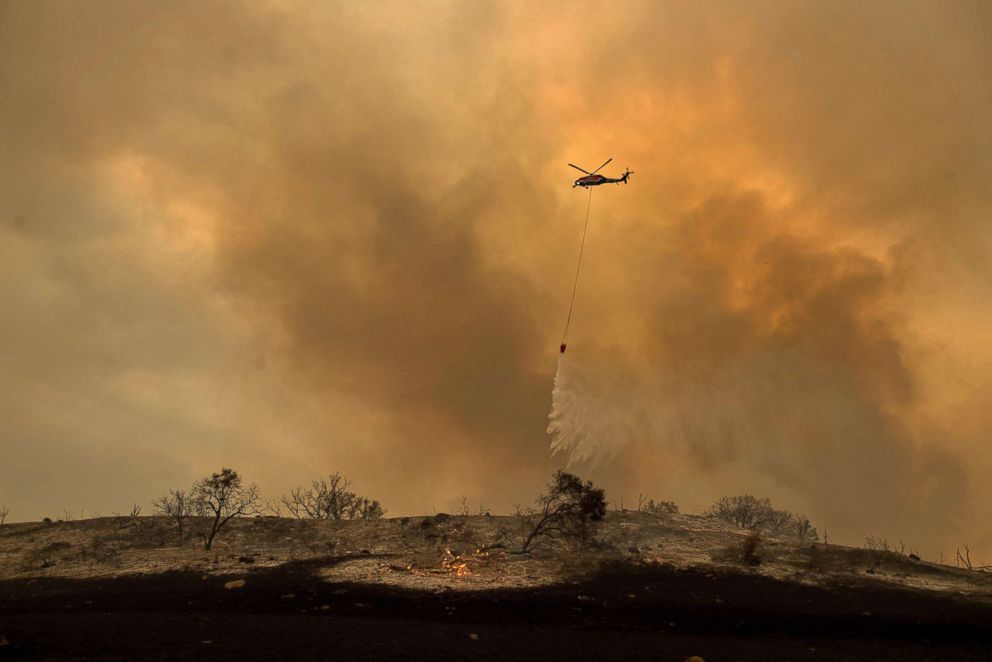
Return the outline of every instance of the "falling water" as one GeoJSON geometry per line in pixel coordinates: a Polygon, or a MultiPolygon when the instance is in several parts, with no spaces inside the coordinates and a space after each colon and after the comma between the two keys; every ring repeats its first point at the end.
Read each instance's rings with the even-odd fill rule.
{"type": "Polygon", "coordinates": [[[552,394],[552,403],[547,431],[551,438],[550,447],[553,455],[564,454],[569,465],[611,459],[617,451],[636,438],[644,426],[643,399],[615,397],[624,391],[616,381],[621,378],[617,372],[575,357],[567,359],[560,353],[552,394]]]}

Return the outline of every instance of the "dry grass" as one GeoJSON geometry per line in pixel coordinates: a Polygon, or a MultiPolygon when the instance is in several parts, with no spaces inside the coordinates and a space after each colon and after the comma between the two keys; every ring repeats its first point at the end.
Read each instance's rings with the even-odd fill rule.
{"type": "MultiPolygon", "coordinates": [[[[611,511],[598,529],[594,542],[583,547],[542,546],[525,556],[510,553],[519,547],[521,527],[518,517],[460,516],[408,517],[369,521],[301,520],[265,517],[234,520],[206,553],[197,539],[177,548],[175,523],[166,517],[116,517],[53,523],[12,524],[0,528],[0,579],[41,576],[90,577],[186,570],[215,574],[243,572],[248,568],[326,557],[344,558],[320,571],[325,580],[384,583],[435,591],[537,586],[576,579],[610,562],[620,561],[760,574],[779,579],[821,585],[881,582],[992,599],[992,579],[987,574],[912,560],[896,552],[796,542],[766,537],[750,546],[746,533],[705,516],[611,511]],[[760,556],[760,565],[746,565],[744,557],[760,556]]],[[[202,524],[194,519],[188,528],[195,533],[202,524]]]]}

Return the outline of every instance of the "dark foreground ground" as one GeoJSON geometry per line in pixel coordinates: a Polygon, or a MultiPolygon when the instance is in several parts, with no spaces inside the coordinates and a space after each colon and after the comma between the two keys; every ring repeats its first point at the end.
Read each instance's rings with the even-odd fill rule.
{"type": "Polygon", "coordinates": [[[535,589],[482,592],[418,592],[390,587],[322,582],[313,574],[340,559],[325,558],[244,572],[245,586],[227,590],[223,584],[240,576],[211,576],[181,572],[92,580],[45,578],[0,581],[0,633],[10,644],[0,647],[0,659],[75,659],[130,660],[160,659],[263,660],[319,659],[346,660],[684,660],[693,654],[711,660],[992,660],[992,606],[902,589],[835,586],[829,589],[779,582],[764,577],[615,564],[580,582],[535,589]]]}

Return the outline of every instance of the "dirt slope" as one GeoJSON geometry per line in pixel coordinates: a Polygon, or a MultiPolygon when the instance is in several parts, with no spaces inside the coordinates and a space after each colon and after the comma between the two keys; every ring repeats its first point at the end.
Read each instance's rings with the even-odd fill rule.
{"type": "Polygon", "coordinates": [[[740,550],[745,534],[699,516],[610,513],[594,545],[581,548],[547,547],[527,556],[511,553],[519,542],[520,520],[510,517],[414,517],[371,522],[320,522],[265,518],[235,521],[208,554],[191,541],[178,549],[174,524],[162,518],[112,518],[53,524],[17,524],[0,527],[0,634],[11,643],[0,647],[0,659],[170,659],[208,656],[212,659],[324,659],[332,648],[336,659],[685,659],[694,653],[708,659],[991,659],[988,637],[992,629],[992,583],[987,575],[913,561],[895,553],[765,539],[756,549],[757,565],[742,564],[740,550]]]}

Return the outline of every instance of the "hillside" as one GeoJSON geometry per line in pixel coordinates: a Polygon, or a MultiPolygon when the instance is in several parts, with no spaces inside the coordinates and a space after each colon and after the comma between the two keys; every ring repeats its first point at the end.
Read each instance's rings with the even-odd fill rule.
{"type": "Polygon", "coordinates": [[[515,517],[437,515],[364,522],[253,518],[233,521],[208,553],[192,540],[179,549],[174,522],[160,517],[123,517],[52,523],[25,523],[0,526],[0,632],[9,642],[0,657],[78,657],[79,645],[91,653],[85,659],[188,655],[187,646],[214,646],[211,658],[255,656],[263,632],[269,646],[272,627],[299,633],[292,657],[319,657],[320,646],[299,643],[326,635],[352,652],[349,659],[404,657],[416,648],[420,655],[503,659],[518,637],[545,643],[515,651],[513,658],[566,659],[592,645],[603,659],[631,659],[631,640],[648,659],[681,659],[704,651],[737,659],[755,659],[788,645],[794,659],[856,659],[866,647],[878,646],[880,660],[890,653],[985,659],[984,636],[992,622],[992,576],[910,559],[897,553],[763,538],[747,561],[741,550],[747,535],[703,516],[610,512],[592,545],[543,547],[528,555],[516,554],[522,521],[515,517]],[[145,634],[137,640],[116,635],[127,624],[145,634]],[[213,645],[234,633],[245,647],[213,645]],[[483,630],[506,645],[490,648],[481,641],[483,630]],[[677,644],[686,647],[683,653],[655,656],[677,644]],[[388,646],[375,635],[379,626],[392,637],[388,646]],[[162,615],[190,624],[166,626],[162,615]],[[433,629],[457,634],[420,637],[433,629]],[[192,634],[215,623],[215,634],[192,634]],[[581,645],[593,630],[599,635],[581,645]]]}

